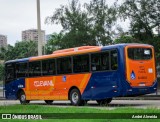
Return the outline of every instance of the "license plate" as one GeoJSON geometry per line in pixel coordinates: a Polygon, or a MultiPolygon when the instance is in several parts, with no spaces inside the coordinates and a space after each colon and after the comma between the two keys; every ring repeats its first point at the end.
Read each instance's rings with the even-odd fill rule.
{"type": "Polygon", "coordinates": [[[143,84],[139,84],[139,86],[145,86],[144,82],[143,84]]]}

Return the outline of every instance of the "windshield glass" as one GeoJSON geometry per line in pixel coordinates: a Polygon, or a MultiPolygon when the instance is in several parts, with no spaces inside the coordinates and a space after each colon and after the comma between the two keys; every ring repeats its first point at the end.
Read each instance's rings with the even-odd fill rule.
{"type": "Polygon", "coordinates": [[[128,48],[128,57],[133,60],[148,60],[152,58],[152,52],[151,48],[128,48]]]}

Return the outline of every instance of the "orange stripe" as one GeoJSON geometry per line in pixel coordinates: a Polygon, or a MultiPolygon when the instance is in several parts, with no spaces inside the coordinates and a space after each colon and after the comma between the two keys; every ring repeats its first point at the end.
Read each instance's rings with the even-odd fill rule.
{"type": "Polygon", "coordinates": [[[86,81],[88,77],[88,74],[85,74],[83,79],[80,85],[80,89],[83,88],[83,87],[85,83],[86,82],[88,81],[86,81]]]}
{"type": "Polygon", "coordinates": [[[29,89],[29,84],[28,79],[27,77],[25,81],[26,87],[26,91],[30,90],[29,89]]]}
{"type": "Polygon", "coordinates": [[[91,52],[97,52],[101,50],[101,47],[98,47],[96,48],[83,50],[70,52],[62,53],[58,54],[60,53],[47,55],[42,56],[32,57],[28,60],[30,61],[33,61],[45,59],[53,58],[67,56],[74,55],[83,54],[91,52]]]}
{"type": "Polygon", "coordinates": [[[90,76],[92,75],[90,74],[86,74],[83,79],[80,85],[80,89],[81,93],[82,94],[84,90],[85,89],[87,84],[88,84],[90,76]]]}

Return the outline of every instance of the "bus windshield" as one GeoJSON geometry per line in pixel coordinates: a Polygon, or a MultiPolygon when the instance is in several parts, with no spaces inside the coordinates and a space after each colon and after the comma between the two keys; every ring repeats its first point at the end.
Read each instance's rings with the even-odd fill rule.
{"type": "Polygon", "coordinates": [[[133,60],[148,60],[152,58],[152,52],[151,48],[128,48],[128,58],[129,58],[133,60]]]}

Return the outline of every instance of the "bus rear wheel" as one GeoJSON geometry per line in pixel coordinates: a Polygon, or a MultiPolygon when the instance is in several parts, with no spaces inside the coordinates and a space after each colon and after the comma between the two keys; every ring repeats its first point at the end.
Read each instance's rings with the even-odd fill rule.
{"type": "Polygon", "coordinates": [[[72,89],[70,93],[70,100],[72,105],[77,106],[84,105],[84,101],[82,100],[81,99],[81,95],[79,90],[77,89],[72,89]]]}
{"type": "Polygon", "coordinates": [[[108,99],[98,100],[97,99],[97,103],[100,105],[105,105],[109,104],[112,100],[112,98],[106,98],[108,99]]]}
{"type": "Polygon", "coordinates": [[[25,91],[21,91],[19,94],[19,99],[21,104],[27,104],[31,101],[27,100],[26,101],[26,96],[24,92],[25,91]]]}
{"type": "Polygon", "coordinates": [[[53,102],[53,100],[45,100],[46,104],[51,105],[53,102]]]}

